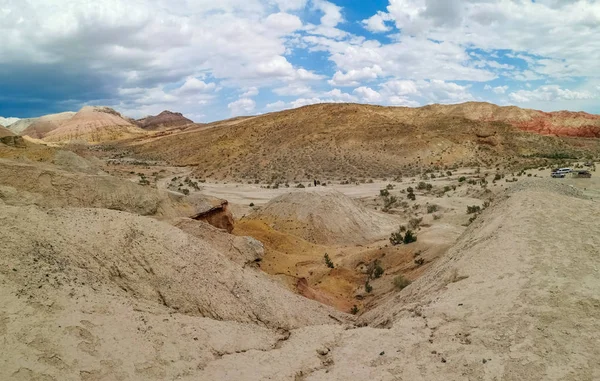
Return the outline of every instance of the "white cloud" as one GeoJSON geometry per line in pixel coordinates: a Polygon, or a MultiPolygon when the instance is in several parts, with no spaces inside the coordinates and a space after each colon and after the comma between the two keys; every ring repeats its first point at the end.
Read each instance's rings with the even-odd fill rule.
{"type": "Polygon", "coordinates": [[[193,77],[189,77],[191,78],[187,78],[183,85],[178,89],[174,91],[177,94],[183,95],[186,94],[192,94],[202,92],[207,92],[215,90],[216,86],[214,83],[205,83],[205,82],[193,77]]]}
{"type": "Polygon", "coordinates": [[[510,86],[504,85],[506,86],[501,86],[493,87],[488,84],[484,86],[484,90],[487,90],[492,91],[497,94],[505,94],[509,87],[510,86]]]}
{"type": "Polygon", "coordinates": [[[600,97],[598,93],[594,93],[587,91],[573,91],[575,90],[564,89],[557,85],[546,85],[533,90],[520,90],[509,94],[510,99],[518,103],[524,103],[536,101],[544,101],[548,102],[561,101],[586,100],[599,99],[600,97]]]}
{"type": "Polygon", "coordinates": [[[279,111],[285,109],[287,105],[286,102],[280,100],[272,103],[267,104],[265,108],[270,111],[279,111]]]}
{"type": "Polygon", "coordinates": [[[302,22],[297,16],[286,13],[278,13],[274,14],[270,14],[265,21],[266,27],[270,28],[271,30],[275,30],[279,33],[285,34],[290,33],[301,28],[302,26],[302,22]]]}
{"type": "Polygon", "coordinates": [[[232,116],[245,115],[249,114],[255,109],[256,103],[254,100],[247,98],[242,98],[230,103],[229,102],[228,107],[231,111],[232,116]]]}
{"type": "Polygon", "coordinates": [[[279,8],[280,10],[285,11],[291,11],[303,9],[306,5],[307,4],[307,0],[272,0],[279,8]]]}
{"type": "Polygon", "coordinates": [[[273,89],[274,93],[281,96],[303,96],[313,93],[313,90],[309,87],[303,84],[294,83],[296,84],[291,84],[287,86],[273,89]]]}
{"type": "Polygon", "coordinates": [[[241,96],[242,98],[258,96],[259,92],[258,88],[254,87],[251,87],[247,89],[246,90],[241,96]]]}
{"type": "Polygon", "coordinates": [[[353,90],[353,93],[360,97],[362,101],[369,103],[376,103],[381,102],[383,98],[380,93],[368,87],[360,86],[362,87],[357,88],[353,90]]]}
{"type": "Polygon", "coordinates": [[[374,15],[367,19],[362,21],[363,26],[368,30],[372,32],[377,33],[387,32],[392,29],[385,23],[393,20],[392,16],[387,13],[379,11],[374,15]]]}
{"type": "Polygon", "coordinates": [[[363,81],[368,80],[372,80],[377,79],[378,76],[382,74],[382,69],[378,65],[374,65],[371,67],[365,67],[361,69],[355,70],[353,69],[345,73],[338,71],[335,73],[332,79],[327,82],[333,86],[355,86],[359,85],[363,81]]]}

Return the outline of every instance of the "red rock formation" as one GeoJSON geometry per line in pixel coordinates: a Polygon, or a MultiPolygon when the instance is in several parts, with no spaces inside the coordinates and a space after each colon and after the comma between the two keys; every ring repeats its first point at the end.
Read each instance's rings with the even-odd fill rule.
{"type": "Polygon", "coordinates": [[[137,120],[135,123],[140,127],[147,130],[157,130],[190,125],[194,123],[192,120],[186,118],[180,113],[176,113],[168,111],[162,111],[159,115],[155,116],[149,116],[145,118],[137,120]]]}
{"type": "Polygon", "coordinates": [[[226,230],[229,234],[233,231],[234,227],[234,221],[233,216],[231,212],[228,208],[228,201],[224,201],[219,205],[215,206],[192,217],[195,220],[204,221],[215,227],[226,230]]]}

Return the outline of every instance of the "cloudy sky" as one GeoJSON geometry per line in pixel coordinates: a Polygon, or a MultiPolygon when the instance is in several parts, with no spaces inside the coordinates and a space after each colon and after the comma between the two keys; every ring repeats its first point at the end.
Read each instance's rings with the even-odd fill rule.
{"type": "Polygon", "coordinates": [[[569,109],[600,113],[600,0],[187,0],[0,0],[0,116],[28,117],[80,108],[84,104],[107,105],[135,118],[165,110],[179,111],[198,122],[273,111],[321,102],[355,102],[416,107],[432,103],[456,103],[474,100],[548,110],[569,109]]]}

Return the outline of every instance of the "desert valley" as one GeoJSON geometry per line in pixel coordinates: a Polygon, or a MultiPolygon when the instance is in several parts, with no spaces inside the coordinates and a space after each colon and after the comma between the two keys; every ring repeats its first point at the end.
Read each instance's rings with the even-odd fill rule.
{"type": "Polygon", "coordinates": [[[284,111],[199,124],[173,111],[134,120],[108,107],[92,107],[29,119],[0,119],[0,285],[1,380],[252,380],[592,380],[600,378],[600,257],[600,179],[595,171],[600,159],[600,116],[579,112],[548,112],[473,102],[451,105],[431,105],[417,108],[323,103],[284,111]],[[592,174],[591,178],[551,178],[551,170],[562,166],[592,174]]]}

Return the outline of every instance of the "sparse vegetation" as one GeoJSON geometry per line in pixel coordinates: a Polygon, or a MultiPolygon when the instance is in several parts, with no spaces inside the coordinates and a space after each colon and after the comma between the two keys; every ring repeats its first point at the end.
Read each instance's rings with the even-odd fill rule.
{"type": "Polygon", "coordinates": [[[332,269],[335,267],[333,262],[331,260],[328,254],[326,253],[325,252],[324,259],[326,266],[332,269]]]}
{"type": "Polygon", "coordinates": [[[422,217],[420,218],[413,218],[409,220],[409,226],[410,228],[415,230],[419,228],[421,223],[422,223],[423,218],[422,217]]]}
{"type": "Polygon", "coordinates": [[[365,284],[365,290],[367,293],[371,293],[373,289],[373,288],[370,284],[368,280],[365,284]]]}
{"type": "Polygon", "coordinates": [[[393,281],[394,285],[397,289],[401,290],[405,288],[411,284],[411,282],[402,275],[399,275],[395,277],[393,281]]]}
{"type": "Polygon", "coordinates": [[[360,309],[356,306],[358,305],[353,305],[353,306],[350,311],[350,313],[354,315],[358,314],[359,310],[360,309]]]}
{"type": "Polygon", "coordinates": [[[458,180],[459,183],[461,183],[465,181],[466,181],[466,177],[465,176],[461,176],[458,180]]]}
{"type": "Polygon", "coordinates": [[[417,237],[411,230],[407,230],[405,234],[403,242],[405,243],[403,244],[409,244],[417,241],[417,237]]]}
{"type": "Polygon", "coordinates": [[[439,206],[435,204],[429,204],[431,205],[427,205],[427,213],[430,214],[435,212],[439,210],[439,206]]]}
{"type": "Polygon", "coordinates": [[[476,206],[467,206],[467,214],[471,214],[478,213],[481,211],[481,208],[482,207],[474,205],[476,206]]]}

